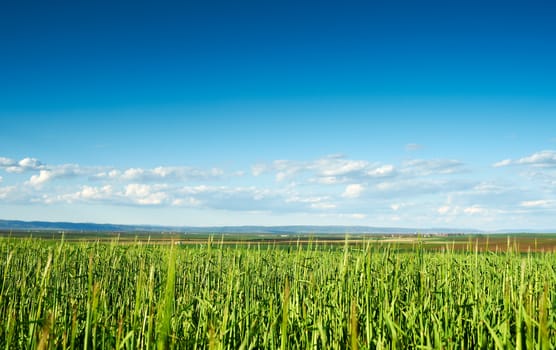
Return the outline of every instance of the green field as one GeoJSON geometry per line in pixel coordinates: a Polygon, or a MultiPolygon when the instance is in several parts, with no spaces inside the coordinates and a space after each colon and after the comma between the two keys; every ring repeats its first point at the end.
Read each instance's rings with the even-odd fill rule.
{"type": "Polygon", "coordinates": [[[272,241],[255,235],[245,239],[198,237],[189,241],[182,236],[170,236],[165,243],[178,239],[181,244],[165,244],[147,239],[92,239],[88,237],[69,239],[21,238],[11,235],[0,240],[0,347],[7,349],[100,349],[104,348],[249,349],[310,349],[441,348],[446,349],[497,348],[546,349],[556,347],[556,256],[549,235],[542,239],[520,236],[489,238],[482,237],[428,238],[401,241],[384,237],[361,237],[350,240],[288,237],[272,241]]]}

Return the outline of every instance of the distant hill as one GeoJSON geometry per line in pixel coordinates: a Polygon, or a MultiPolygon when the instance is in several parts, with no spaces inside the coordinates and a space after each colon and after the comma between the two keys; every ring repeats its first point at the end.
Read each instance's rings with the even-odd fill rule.
{"type": "Polygon", "coordinates": [[[391,227],[355,226],[324,226],[302,225],[278,226],[208,226],[201,227],[191,226],[165,226],[143,225],[128,225],[85,223],[59,222],[31,221],[0,220],[0,230],[47,230],[81,232],[169,232],[224,233],[268,233],[283,234],[287,233],[316,234],[341,234],[348,233],[352,234],[375,233],[390,234],[437,233],[481,233],[481,231],[473,229],[451,228],[413,228],[391,227]]]}

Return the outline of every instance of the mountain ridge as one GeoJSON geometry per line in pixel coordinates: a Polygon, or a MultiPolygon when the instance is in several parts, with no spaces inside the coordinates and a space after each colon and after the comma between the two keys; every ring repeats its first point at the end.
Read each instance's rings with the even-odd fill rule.
{"type": "Polygon", "coordinates": [[[355,225],[276,225],[272,226],[256,225],[241,225],[235,226],[231,225],[219,226],[183,226],[149,225],[126,225],[120,224],[98,223],[64,222],[8,220],[0,220],[0,230],[47,230],[87,232],[108,232],[112,231],[121,232],[168,232],[225,233],[274,233],[278,234],[291,233],[313,234],[340,233],[362,234],[365,233],[381,233],[385,234],[396,233],[412,234],[417,233],[485,233],[485,231],[468,228],[448,228],[436,227],[424,228],[390,227],[355,225]]]}

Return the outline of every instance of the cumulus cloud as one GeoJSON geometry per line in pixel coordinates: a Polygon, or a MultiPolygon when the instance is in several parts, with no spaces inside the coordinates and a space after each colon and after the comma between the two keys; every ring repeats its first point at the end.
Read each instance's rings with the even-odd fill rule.
{"type": "Polygon", "coordinates": [[[259,188],[254,186],[244,187],[216,186],[198,185],[200,186],[185,186],[173,192],[176,198],[182,200],[186,205],[193,202],[197,206],[205,208],[238,211],[268,210],[287,211],[292,206],[291,203],[297,203],[293,200],[287,201],[287,193],[283,191],[264,188],[259,188]]]}
{"type": "Polygon", "coordinates": [[[172,200],[171,205],[174,206],[179,206],[196,207],[200,205],[201,203],[199,200],[193,197],[188,197],[186,198],[177,198],[172,200]]]}
{"type": "Polygon", "coordinates": [[[436,211],[439,214],[444,217],[449,217],[454,218],[461,215],[462,213],[473,216],[476,215],[489,215],[489,210],[479,205],[474,205],[466,207],[458,205],[447,204],[437,208],[436,211]]]}
{"type": "Polygon", "coordinates": [[[342,195],[343,197],[348,198],[356,198],[360,196],[363,192],[365,188],[364,187],[363,185],[359,184],[351,184],[347,186],[346,187],[342,195]]]}
{"type": "Polygon", "coordinates": [[[300,179],[310,178],[306,181],[315,183],[328,184],[374,181],[381,178],[389,178],[400,177],[404,179],[412,177],[420,177],[444,175],[463,173],[467,171],[464,164],[458,160],[442,159],[425,160],[419,159],[407,160],[398,167],[392,164],[384,164],[363,160],[350,159],[340,155],[333,155],[310,161],[277,160],[270,164],[258,164],[251,169],[253,175],[257,176],[264,173],[274,173],[278,182],[293,178],[300,179]]]}
{"type": "Polygon", "coordinates": [[[449,213],[452,209],[452,207],[448,205],[446,205],[439,207],[437,210],[438,213],[442,215],[449,213]]]}
{"type": "Polygon", "coordinates": [[[541,167],[552,167],[556,166],[556,151],[548,150],[538,152],[526,157],[522,158],[518,160],[518,164],[526,164],[541,167]]]}
{"type": "Polygon", "coordinates": [[[471,215],[484,215],[488,214],[488,210],[478,205],[473,205],[473,206],[465,208],[464,211],[464,213],[471,215]]]}
{"type": "Polygon", "coordinates": [[[521,191],[525,194],[534,188],[536,189],[535,193],[523,196],[524,198],[514,198],[518,200],[523,199],[522,203],[527,203],[519,206],[524,207],[542,207],[542,205],[533,205],[537,202],[524,200],[528,197],[537,196],[547,197],[556,195],[556,151],[548,150],[543,151],[537,152],[521,158],[515,159],[508,159],[494,163],[492,167],[506,167],[510,166],[519,169],[519,174],[525,181],[522,180],[520,184],[524,191],[521,191]],[[532,204],[528,206],[525,204],[532,204]]]}
{"type": "Polygon", "coordinates": [[[17,163],[12,159],[4,157],[0,157],[0,167],[6,167],[15,165],[17,163]]]}
{"type": "Polygon", "coordinates": [[[23,159],[18,162],[18,166],[26,170],[34,170],[39,169],[44,166],[43,165],[39,160],[35,158],[30,158],[28,157],[23,159]]]}
{"type": "Polygon", "coordinates": [[[174,199],[174,205],[194,205],[198,207],[214,209],[220,209],[236,211],[267,211],[283,213],[329,210],[336,208],[337,206],[331,197],[326,195],[313,195],[306,193],[300,193],[288,188],[278,188],[272,189],[253,186],[244,187],[214,186],[201,185],[197,186],[187,186],[171,191],[174,199]]]}
{"type": "Polygon", "coordinates": [[[544,151],[537,152],[525,157],[513,160],[511,159],[507,159],[497,162],[492,165],[495,167],[502,167],[512,165],[527,165],[535,167],[548,168],[556,167],[556,151],[550,150],[542,150],[544,151]]]}
{"type": "Polygon", "coordinates": [[[40,202],[50,204],[62,202],[66,203],[83,202],[104,202],[113,204],[117,204],[121,203],[121,194],[116,193],[113,188],[109,185],[98,187],[84,185],[76,192],[53,194],[43,194],[39,199],[35,198],[33,202],[40,202]]]}
{"type": "Polygon", "coordinates": [[[97,173],[91,176],[91,179],[96,180],[114,180],[120,178],[120,177],[122,173],[120,170],[114,169],[110,169],[112,170],[102,171],[97,173]]]}
{"type": "MultiPolygon", "coordinates": [[[[305,208],[320,210],[329,210],[334,209],[338,206],[331,202],[331,198],[328,196],[310,196],[297,194],[290,194],[284,193],[285,199],[285,203],[289,203],[300,204],[305,205],[305,208]]],[[[299,207],[295,206],[299,209],[304,206],[299,207]]]]}
{"type": "Polygon", "coordinates": [[[144,205],[159,205],[166,201],[168,197],[166,193],[162,191],[165,186],[161,186],[159,185],[155,186],[144,184],[131,183],[133,184],[129,184],[125,187],[124,196],[129,199],[133,202],[137,204],[144,205]]]}
{"type": "Polygon", "coordinates": [[[32,202],[39,202],[47,204],[60,203],[60,202],[67,203],[83,202],[88,203],[105,203],[119,205],[129,205],[150,206],[163,205],[168,204],[169,195],[166,191],[166,186],[160,185],[128,184],[122,188],[116,189],[112,185],[96,186],[81,186],[76,192],[58,193],[47,193],[33,199],[32,202]]]}
{"type": "Polygon", "coordinates": [[[273,163],[273,167],[278,173],[282,179],[289,176],[303,172],[310,172],[319,177],[334,177],[341,176],[362,171],[370,164],[366,161],[345,159],[343,156],[333,155],[308,162],[298,162],[283,160],[278,160],[273,163]]]}
{"type": "Polygon", "coordinates": [[[359,160],[353,160],[333,158],[324,158],[326,159],[321,159],[314,162],[311,167],[315,169],[319,175],[326,176],[338,176],[356,172],[360,171],[364,169],[368,166],[368,162],[359,160]]]}
{"type": "Polygon", "coordinates": [[[45,165],[42,162],[35,158],[26,157],[18,161],[8,158],[4,157],[0,157],[0,168],[4,168],[6,172],[19,174],[28,171],[32,171],[36,170],[43,169],[45,165]]]}
{"type": "Polygon", "coordinates": [[[103,200],[112,198],[114,191],[112,186],[107,185],[102,187],[84,186],[82,187],[81,191],[77,192],[77,197],[87,200],[103,200]]]}
{"type": "Polygon", "coordinates": [[[402,209],[403,208],[408,208],[413,206],[413,204],[411,203],[403,202],[399,202],[397,203],[393,203],[389,205],[390,209],[393,211],[398,211],[402,209]]]}
{"type": "Polygon", "coordinates": [[[473,205],[465,207],[460,207],[462,206],[456,205],[447,204],[436,208],[436,212],[442,216],[449,216],[453,217],[457,216],[462,213],[472,216],[476,215],[480,215],[485,216],[490,214],[490,211],[486,208],[480,205],[473,205]]]}
{"type": "Polygon", "coordinates": [[[394,166],[389,164],[387,165],[380,166],[378,167],[367,171],[367,175],[368,175],[372,177],[383,177],[390,176],[394,174],[395,170],[394,166]]]}
{"type": "Polygon", "coordinates": [[[414,159],[392,164],[374,160],[350,159],[342,155],[333,155],[306,161],[280,160],[255,165],[244,170],[225,171],[218,168],[200,168],[185,166],[134,167],[120,168],[109,166],[85,167],[77,164],[47,165],[31,157],[18,160],[0,158],[0,170],[15,167],[25,170],[4,176],[2,186],[7,182],[10,187],[0,187],[0,198],[6,203],[71,203],[169,207],[191,208],[237,212],[310,216],[344,220],[370,218],[369,224],[392,223],[396,220],[412,220],[425,226],[441,223],[459,222],[468,227],[484,222],[499,214],[509,219],[511,213],[547,212],[542,208],[552,208],[556,203],[550,200],[556,192],[556,177],[552,176],[554,169],[547,166],[532,166],[541,161],[548,165],[551,158],[547,156],[508,160],[504,163],[519,162],[532,165],[530,169],[526,169],[529,179],[534,181],[495,180],[476,172],[467,177],[467,166],[458,160],[432,159],[414,159]],[[446,197],[454,199],[443,202],[446,197]]]}
{"type": "Polygon", "coordinates": [[[40,187],[49,182],[55,179],[62,178],[69,178],[79,176],[87,173],[87,170],[82,168],[78,165],[72,164],[67,164],[59,166],[53,167],[46,169],[41,169],[38,174],[31,176],[27,183],[32,186],[36,187],[40,187]]]}
{"type": "Polygon", "coordinates": [[[145,170],[140,168],[129,168],[131,169],[127,169],[122,173],[121,178],[125,180],[137,180],[141,178],[145,179],[145,170]]]}
{"type": "Polygon", "coordinates": [[[331,198],[327,196],[302,196],[298,194],[293,194],[286,197],[285,201],[290,203],[309,203],[311,204],[318,203],[329,200],[331,198]]]}
{"type": "MultiPolygon", "coordinates": [[[[160,167],[144,169],[145,168],[133,168],[121,169],[105,167],[85,167],[75,164],[67,164],[51,166],[46,166],[41,163],[32,163],[30,158],[17,169],[35,169],[39,172],[31,176],[27,182],[30,186],[40,187],[47,183],[59,178],[66,178],[82,176],[87,176],[89,181],[117,182],[115,181],[136,183],[149,182],[183,182],[192,181],[215,180],[222,178],[224,175],[224,171],[218,168],[206,169],[208,170],[189,167],[160,167]]],[[[242,172],[235,172],[234,176],[242,176],[242,172]]]]}
{"type": "Polygon", "coordinates": [[[38,175],[33,175],[29,180],[29,184],[33,186],[39,186],[45,183],[53,178],[54,176],[53,172],[49,170],[41,170],[38,175]]]}
{"type": "Polygon", "coordinates": [[[294,178],[299,179],[303,179],[308,182],[324,184],[337,184],[376,178],[396,176],[396,170],[394,165],[377,163],[364,160],[359,160],[349,159],[342,155],[330,155],[325,157],[310,161],[277,160],[269,164],[258,164],[252,167],[251,171],[254,176],[258,176],[265,173],[273,173],[277,182],[285,181],[294,178]]]}
{"type": "Polygon", "coordinates": [[[268,167],[264,164],[256,164],[251,167],[251,172],[253,176],[259,176],[263,174],[268,171],[268,167]]]}
{"type": "Polygon", "coordinates": [[[15,191],[15,187],[13,186],[9,186],[5,187],[0,187],[0,199],[6,199],[9,195],[15,191]]]}
{"type": "Polygon", "coordinates": [[[220,177],[224,174],[223,170],[216,168],[205,170],[189,167],[164,167],[160,166],[152,169],[135,168],[131,168],[121,171],[113,170],[107,174],[98,174],[105,177],[118,178],[125,181],[159,181],[163,180],[174,181],[181,181],[207,179],[220,177]]]}

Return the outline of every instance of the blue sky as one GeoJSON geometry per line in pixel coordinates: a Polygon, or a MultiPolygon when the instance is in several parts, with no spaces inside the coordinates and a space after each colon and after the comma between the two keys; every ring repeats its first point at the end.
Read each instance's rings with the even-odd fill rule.
{"type": "Polygon", "coordinates": [[[2,6],[3,19],[0,23],[0,219],[12,219],[184,225],[226,225],[347,224],[416,227],[464,227],[484,229],[527,228],[556,228],[556,57],[556,4],[549,1],[262,1],[208,2],[126,1],[54,2],[23,1],[2,6]]]}

